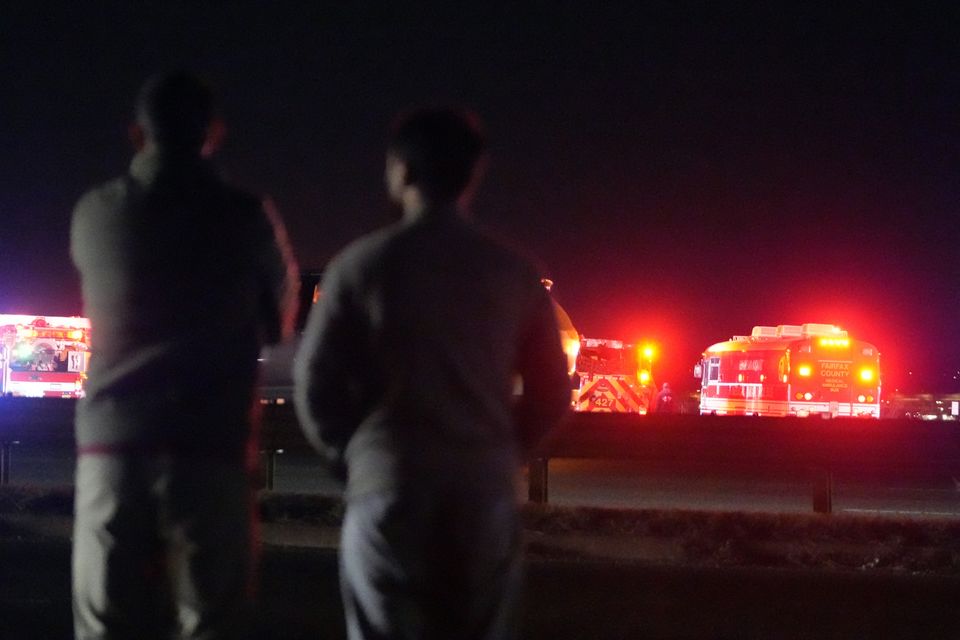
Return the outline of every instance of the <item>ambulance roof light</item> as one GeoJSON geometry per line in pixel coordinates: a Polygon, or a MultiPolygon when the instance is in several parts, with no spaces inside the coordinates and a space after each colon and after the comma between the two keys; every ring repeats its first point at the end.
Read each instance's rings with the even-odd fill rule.
{"type": "Polygon", "coordinates": [[[42,316],[18,314],[0,314],[0,326],[19,325],[41,326],[36,324],[36,320],[41,319],[47,327],[62,327],[84,329],[90,329],[90,322],[88,318],[80,317],[46,316],[42,316]]]}
{"type": "Polygon", "coordinates": [[[834,325],[813,323],[807,323],[801,326],[804,336],[824,336],[847,337],[847,332],[834,325]]]}
{"type": "Polygon", "coordinates": [[[801,337],[803,330],[801,325],[778,325],[776,329],[778,337],[801,337]]]}

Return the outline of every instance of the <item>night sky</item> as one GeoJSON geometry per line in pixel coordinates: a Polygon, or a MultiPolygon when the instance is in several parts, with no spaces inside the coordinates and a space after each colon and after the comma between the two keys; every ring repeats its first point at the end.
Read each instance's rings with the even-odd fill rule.
{"type": "Polygon", "coordinates": [[[659,377],[683,389],[695,386],[690,371],[702,348],[762,324],[836,323],[881,348],[886,390],[960,389],[960,265],[957,257],[960,198],[960,11],[955,3],[837,3],[809,9],[804,3],[545,2],[541,3],[233,3],[14,2],[0,8],[0,313],[80,314],[78,284],[67,253],[70,210],[82,191],[125,170],[131,153],[125,136],[135,92],[144,78],[157,71],[183,67],[200,71],[218,88],[231,134],[218,162],[233,181],[278,202],[302,267],[319,268],[344,244],[390,219],[382,183],[382,149],[389,122],[397,112],[426,103],[469,104],[486,121],[492,149],[491,167],[474,205],[478,221],[539,259],[556,284],[555,294],[585,336],[657,341],[661,346],[659,377]]]}

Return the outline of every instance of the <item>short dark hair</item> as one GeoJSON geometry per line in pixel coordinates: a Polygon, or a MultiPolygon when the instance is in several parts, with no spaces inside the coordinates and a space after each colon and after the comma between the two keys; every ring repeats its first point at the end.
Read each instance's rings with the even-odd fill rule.
{"type": "Polygon", "coordinates": [[[144,128],[148,137],[159,147],[183,151],[196,152],[203,146],[208,128],[215,116],[215,103],[213,93],[208,84],[193,74],[183,71],[155,75],[145,82],[138,95],[136,109],[137,122],[144,128]]]}
{"type": "Polygon", "coordinates": [[[413,183],[437,198],[454,199],[460,196],[470,183],[478,163],[486,150],[486,141],[479,118],[473,113],[464,109],[446,107],[421,109],[400,116],[394,125],[387,149],[388,153],[407,164],[413,176],[413,183]]]}

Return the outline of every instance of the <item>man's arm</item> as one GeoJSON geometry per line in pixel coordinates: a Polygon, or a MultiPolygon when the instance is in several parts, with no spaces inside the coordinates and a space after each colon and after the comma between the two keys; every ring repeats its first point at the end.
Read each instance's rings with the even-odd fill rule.
{"type": "Polygon", "coordinates": [[[261,304],[264,309],[264,332],[263,339],[266,344],[274,344],[293,337],[296,316],[299,287],[299,275],[297,266],[285,227],[275,206],[270,199],[263,199],[262,208],[272,230],[272,241],[265,249],[261,267],[265,276],[265,290],[261,304]]]}
{"type": "Polygon", "coordinates": [[[321,298],[310,312],[300,347],[294,360],[295,406],[301,427],[310,444],[334,465],[336,471],[342,471],[344,451],[361,418],[359,378],[355,365],[360,355],[360,348],[365,322],[351,301],[351,293],[341,283],[334,263],[329,267],[321,285],[321,298]]]}
{"type": "Polygon", "coordinates": [[[81,269],[85,264],[86,255],[88,250],[88,227],[85,209],[90,195],[85,195],[75,206],[72,213],[69,236],[69,253],[73,264],[76,270],[82,273],[81,269]]]}
{"type": "Polygon", "coordinates": [[[105,235],[100,227],[97,212],[102,210],[103,205],[100,190],[91,190],[82,196],[74,207],[71,217],[69,250],[71,259],[78,272],[83,274],[85,268],[89,267],[90,262],[103,253],[104,247],[101,243],[104,241],[105,235]]]}
{"type": "Polygon", "coordinates": [[[519,344],[517,370],[523,381],[523,393],[514,410],[523,454],[528,455],[548,432],[556,425],[569,409],[570,399],[570,384],[567,372],[567,360],[561,346],[558,328],[551,300],[545,289],[537,286],[538,291],[519,344]]]}

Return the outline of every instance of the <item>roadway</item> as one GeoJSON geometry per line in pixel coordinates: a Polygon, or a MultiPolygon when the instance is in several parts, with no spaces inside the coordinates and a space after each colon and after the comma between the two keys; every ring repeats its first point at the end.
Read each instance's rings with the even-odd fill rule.
{"type": "MultiPolygon", "coordinates": [[[[549,502],[556,505],[646,509],[684,509],[722,511],[751,511],[781,513],[808,513],[812,511],[810,473],[804,468],[759,468],[748,473],[735,469],[726,470],[692,464],[644,463],[627,460],[560,459],[549,461],[549,502]]],[[[908,517],[960,517],[960,478],[933,472],[898,473],[894,482],[887,476],[848,470],[837,472],[833,479],[833,511],[839,514],[888,515],[908,517]]],[[[67,453],[47,451],[37,446],[19,445],[12,450],[10,476],[11,483],[45,486],[73,484],[74,458],[67,453]]],[[[324,469],[318,458],[308,454],[287,452],[277,456],[274,490],[284,492],[339,494],[343,488],[324,469]]],[[[525,500],[527,488],[522,474],[518,479],[518,496],[525,500]]]]}

